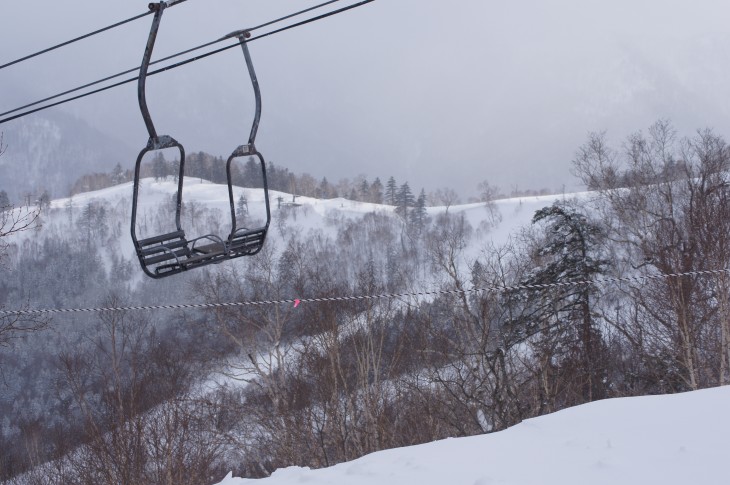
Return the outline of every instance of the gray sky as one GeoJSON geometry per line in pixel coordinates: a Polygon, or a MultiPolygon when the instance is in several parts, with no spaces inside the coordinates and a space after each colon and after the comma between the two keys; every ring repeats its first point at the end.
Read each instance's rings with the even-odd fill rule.
{"type": "MultiPolygon", "coordinates": [[[[617,145],[628,133],[645,128],[658,118],[671,118],[682,135],[709,126],[726,135],[730,127],[730,28],[730,2],[717,0],[502,0],[378,0],[367,6],[249,45],[263,91],[263,115],[257,145],[266,158],[293,170],[335,180],[343,176],[395,177],[399,183],[408,180],[414,189],[450,186],[465,197],[474,193],[478,182],[485,179],[504,188],[578,188],[569,172],[570,160],[589,131],[607,130],[617,145]]],[[[251,90],[239,48],[148,80],[148,98],[158,131],[178,138],[189,152],[201,150],[224,156],[247,138],[253,108],[251,90]]],[[[12,94],[0,100],[2,110],[139,64],[152,17],[32,61],[0,71],[0,85],[12,94]]],[[[1,62],[145,11],[147,1],[129,0],[36,0],[32,3],[2,0],[1,62]]],[[[302,0],[190,0],[165,12],[155,52],[157,58],[316,3],[302,0]]],[[[125,141],[136,151],[145,145],[147,137],[137,106],[134,84],[61,107],[125,141]]]]}

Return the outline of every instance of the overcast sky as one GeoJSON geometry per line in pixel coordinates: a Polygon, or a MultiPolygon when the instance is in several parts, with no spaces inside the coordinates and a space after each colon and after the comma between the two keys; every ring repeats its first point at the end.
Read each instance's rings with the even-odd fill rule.
{"type": "MultiPolygon", "coordinates": [[[[670,118],[683,135],[708,125],[726,136],[730,131],[730,27],[730,2],[717,0],[452,0],[378,0],[359,9],[250,44],[263,95],[263,113],[257,146],[266,158],[297,171],[334,179],[361,174],[408,181],[415,190],[450,186],[467,197],[484,178],[504,188],[578,188],[577,181],[569,174],[570,161],[589,131],[606,130],[617,145],[628,133],[645,128],[658,118],[670,118]]],[[[148,80],[148,99],[158,132],[175,136],[189,152],[201,150],[225,157],[247,138],[253,108],[251,90],[240,48],[148,80]]],[[[0,72],[0,84],[6,91],[0,101],[3,110],[140,64],[151,16],[119,29],[0,72]]],[[[0,63],[145,11],[147,0],[36,0],[32,3],[3,0],[0,63]]],[[[170,54],[317,3],[303,0],[190,0],[165,12],[154,57],[170,54]]],[[[138,109],[134,84],[59,107],[126,141],[136,152],[148,139],[138,109]]]]}

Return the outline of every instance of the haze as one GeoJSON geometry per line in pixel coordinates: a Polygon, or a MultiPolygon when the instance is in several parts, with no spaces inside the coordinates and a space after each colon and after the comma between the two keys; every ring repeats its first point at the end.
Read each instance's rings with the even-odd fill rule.
{"type": "MultiPolygon", "coordinates": [[[[670,118],[683,136],[708,126],[723,134],[728,133],[730,44],[727,26],[730,4],[720,1],[614,0],[497,1],[378,0],[362,8],[252,43],[250,48],[261,85],[264,108],[257,146],[268,159],[293,170],[332,180],[362,174],[407,181],[416,189],[450,186],[467,198],[484,178],[508,191],[513,188],[577,189],[579,183],[569,174],[570,160],[588,132],[606,130],[615,142],[661,118],[670,118]]],[[[149,79],[149,104],[159,132],[174,136],[190,150],[226,156],[246,139],[252,116],[252,94],[240,48],[149,79]]],[[[118,29],[0,72],[2,111],[140,64],[151,16],[118,29]]],[[[0,63],[145,11],[147,1],[36,0],[32,3],[3,1],[0,63]]],[[[230,0],[190,0],[165,12],[154,57],[158,58],[318,3],[314,1],[230,0]]],[[[60,107],[124,141],[130,148],[130,168],[136,152],[146,144],[147,134],[137,107],[135,85],[130,85],[60,107]]]]}

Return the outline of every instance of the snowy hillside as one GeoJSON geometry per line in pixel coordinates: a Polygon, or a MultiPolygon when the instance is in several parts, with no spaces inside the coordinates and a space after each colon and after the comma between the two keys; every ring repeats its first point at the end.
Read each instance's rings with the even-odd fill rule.
{"type": "MultiPolygon", "coordinates": [[[[296,206],[291,205],[292,195],[271,190],[269,195],[272,213],[272,229],[269,234],[269,241],[276,242],[282,238],[281,227],[295,228],[305,234],[313,230],[332,236],[337,234],[337,221],[359,218],[368,213],[393,213],[395,207],[348,200],[343,198],[321,199],[300,196],[296,196],[296,206]],[[279,197],[283,202],[283,207],[277,207],[279,197]]],[[[559,198],[585,197],[582,193],[574,194],[522,197],[495,201],[493,210],[489,212],[483,203],[464,204],[447,207],[427,207],[428,215],[433,217],[446,212],[450,214],[463,214],[471,226],[477,229],[476,237],[465,253],[468,258],[477,258],[481,247],[488,244],[502,245],[507,242],[510,236],[529,224],[536,210],[549,205],[559,198]]],[[[132,182],[76,195],[72,197],[53,200],[50,205],[51,211],[43,215],[44,232],[52,228],[67,233],[70,218],[78,217],[88,204],[102,204],[115,210],[122,230],[117,242],[121,247],[123,254],[136,260],[131,240],[124,226],[128,221],[131,210],[132,182]],[[69,215],[69,210],[77,215],[69,215]]],[[[216,223],[211,226],[199,221],[194,231],[183,216],[183,227],[189,236],[198,235],[196,231],[217,232],[225,237],[230,227],[229,204],[226,186],[186,176],[183,200],[185,204],[193,203],[210,211],[216,223]]],[[[164,182],[148,178],[141,181],[138,220],[143,220],[146,214],[152,217],[165,202],[171,200],[177,189],[177,183],[170,178],[164,182]]],[[[263,190],[235,187],[233,198],[237,200],[243,193],[248,201],[249,213],[252,218],[262,219],[264,212],[263,190]]],[[[168,230],[172,230],[173,213],[168,211],[164,223],[168,224],[168,230]]],[[[21,239],[31,237],[30,232],[14,236],[21,239]]],[[[137,232],[139,237],[147,237],[151,235],[137,232]]]]}
{"type": "MultiPolygon", "coordinates": [[[[727,307],[715,303],[728,295],[726,277],[704,277],[687,299],[671,300],[677,278],[659,279],[656,275],[704,268],[719,250],[707,244],[697,251],[698,266],[633,267],[647,256],[612,242],[625,226],[607,224],[612,216],[601,193],[545,196],[426,208],[426,213],[344,199],[314,199],[271,191],[272,224],[264,250],[254,258],[243,258],[157,281],[142,275],[129,236],[132,188],[129,183],[54,201],[41,215],[42,227],[10,238],[4,307],[27,301],[28,308],[86,308],[191,303],[214,304],[215,311],[104,312],[100,315],[65,313],[53,318],[53,332],[39,332],[19,342],[6,373],[15,377],[0,397],[0,414],[5,414],[0,445],[9,478],[57,473],[57,483],[97,483],[108,470],[119,470],[110,483],[155,483],[174,474],[173,483],[240,485],[239,478],[268,477],[269,483],[492,483],[724,483],[722,456],[727,454],[729,387],[688,394],[681,392],[727,384],[727,307]],[[51,450],[39,458],[27,457],[15,444],[26,438],[21,423],[38,421],[51,450]],[[651,277],[575,293],[567,282],[629,274],[651,277]],[[104,350],[120,331],[138,347],[118,364],[104,350]],[[116,364],[149,372],[145,379],[127,383],[106,373],[116,364]],[[691,315],[695,341],[676,341],[676,315],[691,315]],[[82,379],[84,387],[59,397],[46,390],[82,379]],[[144,443],[131,463],[114,443],[144,443]],[[126,426],[108,420],[126,409],[140,409],[126,426]],[[466,293],[460,289],[511,286],[517,290],[466,293]],[[575,255],[582,264],[596,260],[599,274],[572,265],[575,255]],[[129,402],[104,397],[132,386],[129,402]],[[94,447],[84,433],[88,420],[95,422],[94,447]],[[179,461],[168,461],[168,443],[178,448],[179,461]],[[229,307],[229,301],[279,303],[229,307]],[[85,409],[68,405],[88,400],[96,404],[85,409]],[[608,217],[590,221],[596,210],[607,211],[608,217]],[[379,298],[340,299],[349,295],[373,295],[379,298]],[[684,360],[686,346],[693,346],[690,361],[684,360]],[[574,311],[584,301],[589,313],[574,311]],[[525,226],[533,229],[511,241],[525,226]],[[168,417],[181,417],[171,428],[168,417]],[[608,398],[668,395],[634,399],[608,398]]],[[[228,232],[230,211],[226,187],[193,177],[185,179],[182,225],[190,237],[228,232]]],[[[169,231],[177,186],[172,180],[142,181],[137,222],[142,238],[169,231]]],[[[245,224],[257,224],[265,208],[261,189],[236,187],[233,194],[245,224]]],[[[667,234],[632,226],[644,239],[655,236],[660,256],[666,252],[667,234]]],[[[707,222],[703,235],[727,227],[721,218],[707,222]]],[[[658,197],[655,186],[639,186],[643,195],[658,197]]],[[[727,188],[725,179],[711,180],[727,188]]]]}
{"type": "Polygon", "coordinates": [[[446,440],[410,447],[377,452],[353,461],[318,470],[295,467],[278,470],[268,479],[250,480],[227,477],[219,485],[240,485],[258,483],[265,485],[317,484],[388,485],[416,484],[423,485],[487,485],[494,484],[531,485],[642,484],[683,485],[694,483],[717,485],[729,483],[730,477],[726,459],[730,454],[730,386],[674,395],[604,400],[528,420],[504,431],[488,435],[446,440]]]}
{"type": "MultiPolygon", "coordinates": [[[[393,212],[394,207],[338,198],[321,200],[309,197],[297,196],[296,202],[299,206],[291,208],[298,213],[291,223],[306,229],[326,229],[328,219],[343,217],[357,217],[367,213],[380,211],[393,212]]],[[[549,205],[559,198],[583,197],[585,193],[563,195],[529,196],[495,201],[499,222],[488,229],[489,239],[497,243],[503,242],[513,233],[529,223],[536,210],[549,205]]],[[[220,211],[225,219],[230,211],[226,186],[191,177],[185,177],[184,202],[196,202],[207,208],[220,211]]],[[[104,189],[77,195],[70,199],[66,198],[52,201],[51,207],[55,209],[68,208],[70,203],[78,210],[91,201],[105,201],[116,207],[121,201],[131,205],[132,182],[104,189]]],[[[170,198],[177,191],[177,183],[170,179],[158,182],[151,178],[142,179],[140,191],[140,211],[151,210],[170,198]]],[[[489,217],[482,202],[448,207],[427,207],[429,215],[434,216],[440,213],[463,213],[474,227],[484,227],[483,222],[489,217]]],[[[263,192],[259,189],[234,188],[234,199],[238,199],[242,193],[247,197],[250,214],[263,214],[263,192]]],[[[276,224],[277,198],[281,197],[288,208],[292,195],[271,190],[269,196],[273,214],[272,224],[276,224]]]]}

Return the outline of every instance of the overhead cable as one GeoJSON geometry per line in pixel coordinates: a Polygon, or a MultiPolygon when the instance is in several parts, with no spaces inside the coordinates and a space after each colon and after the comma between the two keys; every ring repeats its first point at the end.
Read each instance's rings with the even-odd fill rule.
{"type": "MultiPolygon", "coordinates": [[[[257,26],[249,29],[240,30],[226,36],[152,62],[150,65],[157,64],[227,40],[241,33],[253,31],[330,4],[341,0],[331,0],[329,1],[257,26]]],[[[79,95],[68,98],[11,116],[0,119],[1,124],[41,111],[127,84],[138,80],[138,75],[79,95]]],[[[135,67],[104,78],[13,109],[0,114],[1,117],[62,97],[122,76],[137,71],[138,67],[135,67]]],[[[247,39],[246,42],[250,42],[314,22],[375,1],[376,0],[363,0],[363,1],[338,9],[247,39]]],[[[208,57],[239,46],[238,42],[184,60],[150,72],[148,76],[158,74],[208,57]]]]}
{"type": "MultiPolygon", "coordinates": [[[[127,19],[102,28],[80,36],[25,56],[4,64],[0,66],[0,70],[33,58],[60,48],[88,38],[126,24],[144,17],[154,12],[149,11],[127,19]]],[[[170,7],[183,2],[187,0],[171,0],[166,3],[166,7],[170,7]]]]}
{"type": "MultiPolygon", "coordinates": [[[[139,67],[137,66],[109,76],[59,93],[7,111],[0,114],[1,117],[53,100],[61,97],[120,77],[138,71],[139,67]]],[[[331,4],[342,0],[331,0],[305,9],[256,26],[245,30],[251,32],[259,29],[331,4]]],[[[158,64],[181,56],[210,46],[228,39],[231,36],[226,36],[171,55],[151,62],[150,66],[158,64]]],[[[9,117],[9,119],[0,121],[0,123],[14,119],[9,117]]],[[[36,111],[30,111],[26,114],[30,114],[36,111]]],[[[49,107],[56,106],[56,104],[47,106],[49,107]]],[[[95,94],[101,91],[94,91],[95,94]]]]}

